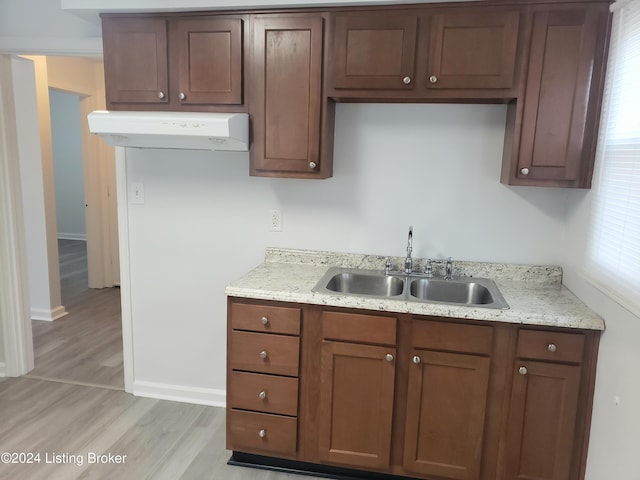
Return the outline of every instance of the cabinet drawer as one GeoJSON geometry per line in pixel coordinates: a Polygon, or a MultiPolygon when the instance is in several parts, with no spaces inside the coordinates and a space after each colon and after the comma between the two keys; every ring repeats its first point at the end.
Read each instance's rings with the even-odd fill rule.
{"type": "Polygon", "coordinates": [[[396,317],[391,317],[334,312],[327,311],[322,313],[322,335],[324,339],[348,341],[389,345],[395,345],[396,341],[396,317]]]}
{"type": "Polygon", "coordinates": [[[298,335],[300,331],[300,309],[294,308],[233,303],[231,306],[231,323],[233,329],[242,330],[298,335]]]}
{"type": "Polygon", "coordinates": [[[242,372],[231,372],[228,404],[229,408],[234,408],[296,416],[298,408],[298,378],[293,378],[242,372]]]}
{"type": "Polygon", "coordinates": [[[492,348],[493,328],[489,326],[453,323],[438,321],[430,321],[414,319],[412,326],[412,346],[416,348],[457,352],[483,354],[487,355],[491,353],[492,348]]]}
{"type": "Polygon", "coordinates": [[[526,358],[564,362],[580,363],[582,361],[585,338],[583,334],[577,333],[563,333],[547,331],[529,330],[520,330],[518,336],[516,356],[520,358],[526,358]]]}
{"type": "Polygon", "coordinates": [[[261,413],[247,412],[229,409],[227,418],[228,424],[228,449],[252,452],[257,450],[261,451],[288,454],[294,454],[297,446],[297,419],[295,418],[261,413]]]}
{"type": "Polygon", "coordinates": [[[293,376],[298,376],[299,350],[299,338],[297,337],[237,331],[232,331],[230,335],[230,342],[228,355],[231,369],[293,376]]]}

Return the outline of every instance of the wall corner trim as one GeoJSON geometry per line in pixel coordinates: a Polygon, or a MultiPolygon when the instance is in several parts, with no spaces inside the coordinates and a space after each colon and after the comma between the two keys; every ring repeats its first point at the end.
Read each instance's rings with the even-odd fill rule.
{"type": "Polygon", "coordinates": [[[6,377],[6,366],[4,362],[0,362],[0,378],[6,377]]]}

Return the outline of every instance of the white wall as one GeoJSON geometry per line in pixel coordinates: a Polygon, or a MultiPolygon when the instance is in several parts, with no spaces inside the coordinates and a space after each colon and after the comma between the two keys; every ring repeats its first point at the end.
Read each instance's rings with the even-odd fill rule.
{"type": "Polygon", "coordinates": [[[533,189],[506,187],[499,180],[506,109],[501,105],[383,105],[339,104],[336,113],[334,178],[322,181],[257,178],[248,176],[248,153],[220,153],[128,150],[128,182],[144,182],[145,205],[129,205],[129,226],[135,378],[137,382],[216,390],[225,389],[225,343],[226,301],[223,291],[228,283],[262,262],[266,245],[390,255],[404,255],[408,225],[414,225],[414,255],[528,263],[560,264],[566,192],[558,189],[533,189]],[[269,209],[282,209],[284,232],[268,233],[269,209]]]}
{"type": "Polygon", "coordinates": [[[25,73],[33,73],[33,66],[25,62],[21,62],[7,55],[0,55],[0,375],[17,376],[22,375],[33,369],[33,346],[29,302],[29,287],[27,279],[27,261],[20,173],[20,158],[18,128],[16,120],[16,78],[25,73]]]}
{"type": "Polygon", "coordinates": [[[31,318],[38,320],[54,320],[67,314],[61,303],[60,282],[58,268],[58,258],[57,241],[55,237],[55,195],[54,191],[50,128],[50,120],[46,74],[46,61],[42,58],[33,61],[15,56],[12,60],[14,67],[14,87],[16,110],[16,123],[18,135],[18,147],[26,240],[29,285],[31,302],[31,318]]]}
{"type": "Polygon", "coordinates": [[[592,192],[576,192],[570,196],[568,207],[566,246],[566,259],[564,263],[564,283],[591,308],[605,318],[606,330],[601,337],[588,461],[587,480],[612,479],[640,480],[640,462],[638,455],[640,444],[640,375],[640,318],[629,312],[586,281],[582,268],[586,260],[586,246],[589,230],[592,192]]]}
{"type": "Polygon", "coordinates": [[[50,53],[57,54],[99,54],[102,50],[100,19],[94,14],[89,21],[85,19],[61,9],[59,0],[0,0],[0,52],[44,54],[50,53]]]}
{"type": "Polygon", "coordinates": [[[55,187],[57,228],[58,238],[75,239],[86,239],[85,214],[85,206],[81,133],[80,100],[78,95],[50,89],[49,94],[51,113],[51,122],[55,187]]]}

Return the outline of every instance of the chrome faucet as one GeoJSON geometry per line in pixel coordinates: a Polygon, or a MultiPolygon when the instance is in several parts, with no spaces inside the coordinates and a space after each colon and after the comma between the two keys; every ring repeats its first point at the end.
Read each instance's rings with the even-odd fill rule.
{"type": "Polygon", "coordinates": [[[412,251],[412,242],[413,230],[411,225],[409,228],[408,237],[407,250],[407,255],[405,261],[405,273],[410,274],[413,270],[413,263],[411,255],[412,251]]]}
{"type": "Polygon", "coordinates": [[[444,279],[446,280],[450,280],[452,279],[453,267],[453,261],[452,257],[448,257],[446,264],[445,270],[445,274],[444,279]]]}

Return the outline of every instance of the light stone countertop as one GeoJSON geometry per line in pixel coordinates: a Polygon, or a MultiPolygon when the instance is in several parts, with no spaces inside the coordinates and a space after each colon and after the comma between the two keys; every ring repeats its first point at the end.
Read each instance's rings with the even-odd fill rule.
{"type": "MultiPolygon", "coordinates": [[[[533,325],[598,330],[605,330],[604,320],[585,305],[561,283],[562,275],[561,267],[499,264],[476,262],[454,262],[454,275],[461,275],[490,278],[496,282],[510,308],[504,310],[392,299],[311,292],[329,267],[360,268],[383,271],[386,257],[378,256],[268,248],[265,257],[265,262],[228,286],[225,290],[227,296],[279,301],[422,315],[481,320],[533,325]]],[[[414,259],[414,267],[422,270],[425,259],[414,259]]],[[[404,258],[392,257],[394,267],[401,266],[404,258]]],[[[440,274],[442,266],[434,264],[434,273],[440,274]]]]}

